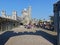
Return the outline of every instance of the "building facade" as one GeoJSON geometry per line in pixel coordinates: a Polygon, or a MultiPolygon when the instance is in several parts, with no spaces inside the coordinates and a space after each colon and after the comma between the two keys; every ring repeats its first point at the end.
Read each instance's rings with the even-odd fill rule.
{"type": "Polygon", "coordinates": [[[31,6],[29,6],[27,10],[26,8],[22,10],[22,15],[23,21],[21,21],[25,24],[23,25],[28,25],[30,23],[31,19],[31,6]]]}
{"type": "Polygon", "coordinates": [[[1,10],[1,14],[3,18],[9,18],[7,19],[17,20],[17,12],[15,11],[12,12],[12,16],[7,15],[6,13],[7,12],[3,10],[2,12],[1,10]]]}
{"type": "Polygon", "coordinates": [[[58,1],[58,2],[54,4],[54,28],[57,32],[57,45],[60,45],[60,1],[58,1]]]}
{"type": "Polygon", "coordinates": [[[4,11],[1,11],[2,17],[5,18],[6,18],[14,20],[18,20],[24,24],[24,25],[28,25],[31,20],[31,6],[29,6],[27,10],[26,8],[22,10],[22,15],[20,16],[21,17],[17,16],[17,11],[14,10],[12,13],[12,16],[6,14],[6,11],[2,10],[4,11]]]}

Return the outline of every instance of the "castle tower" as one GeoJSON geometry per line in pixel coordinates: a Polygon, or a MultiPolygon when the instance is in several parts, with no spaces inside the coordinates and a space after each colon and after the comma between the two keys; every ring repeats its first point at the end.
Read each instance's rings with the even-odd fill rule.
{"type": "Polygon", "coordinates": [[[27,10],[26,8],[23,10],[22,11],[23,22],[26,24],[24,25],[28,25],[30,23],[31,19],[31,6],[29,6],[27,10]]]}
{"type": "Polygon", "coordinates": [[[22,12],[22,15],[25,16],[23,17],[28,16],[27,11],[27,9],[25,7],[22,12]]]}
{"type": "Polygon", "coordinates": [[[31,21],[31,9],[32,9],[30,5],[28,8],[28,14],[31,21]]]}
{"type": "Polygon", "coordinates": [[[1,12],[2,17],[6,17],[6,13],[3,9],[1,12]]]}
{"type": "Polygon", "coordinates": [[[14,11],[12,13],[12,19],[17,20],[17,13],[18,12],[14,11]]]}

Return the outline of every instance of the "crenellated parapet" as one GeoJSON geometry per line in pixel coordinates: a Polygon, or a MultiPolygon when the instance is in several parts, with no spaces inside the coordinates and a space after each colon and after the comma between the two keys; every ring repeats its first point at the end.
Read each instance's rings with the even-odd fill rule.
{"type": "Polygon", "coordinates": [[[15,11],[12,12],[12,16],[11,16],[5,13],[7,12],[3,10],[2,12],[1,10],[1,14],[3,18],[7,18],[10,19],[17,20],[17,12],[15,11]]]}
{"type": "Polygon", "coordinates": [[[1,17],[9,19],[21,21],[25,23],[25,24],[29,24],[29,23],[31,20],[31,6],[30,6],[26,9],[25,7],[22,11],[22,15],[20,16],[17,15],[17,11],[13,10],[15,11],[12,11],[12,15],[10,15],[6,14],[6,11],[4,10],[1,11],[1,15],[3,15],[1,17]]]}

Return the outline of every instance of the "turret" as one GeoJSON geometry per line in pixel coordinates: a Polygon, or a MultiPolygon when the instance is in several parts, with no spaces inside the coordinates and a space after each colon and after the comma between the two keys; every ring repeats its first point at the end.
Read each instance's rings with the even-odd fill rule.
{"type": "Polygon", "coordinates": [[[6,13],[3,9],[1,12],[2,17],[6,17],[6,13]]]}
{"type": "Polygon", "coordinates": [[[17,13],[18,12],[14,11],[12,13],[12,17],[15,21],[17,18],[17,13]]]}
{"type": "Polygon", "coordinates": [[[28,14],[31,21],[31,9],[32,9],[30,5],[28,8],[28,14]]]}

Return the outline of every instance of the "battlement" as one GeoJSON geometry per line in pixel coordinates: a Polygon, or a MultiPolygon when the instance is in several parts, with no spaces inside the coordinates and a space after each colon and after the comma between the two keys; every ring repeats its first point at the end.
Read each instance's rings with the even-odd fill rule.
{"type": "Polygon", "coordinates": [[[17,15],[17,11],[13,10],[15,11],[12,11],[12,15],[10,15],[6,14],[6,11],[2,10],[1,13],[2,16],[1,17],[10,19],[17,20],[22,20],[22,21],[27,23],[28,24],[30,22],[31,18],[31,6],[30,6],[26,9],[25,7],[21,12],[22,15],[20,16],[17,15]]]}

